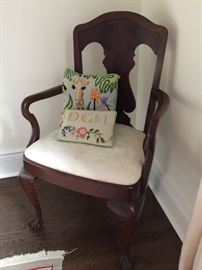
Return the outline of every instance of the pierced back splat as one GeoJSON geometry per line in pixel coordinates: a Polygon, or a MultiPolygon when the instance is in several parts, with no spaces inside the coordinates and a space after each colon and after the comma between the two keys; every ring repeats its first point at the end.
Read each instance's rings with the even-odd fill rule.
{"type": "MultiPolygon", "coordinates": [[[[130,119],[125,112],[129,113],[135,111],[136,103],[129,80],[129,74],[135,63],[133,59],[136,47],[141,44],[147,44],[157,56],[155,72],[153,80],[152,91],[155,91],[159,86],[160,79],[167,38],[167,32],[166,28],[155,24],[139,14],[124,11],[122,12],[112,12],[106,13],[85,24],[78,25],[74,30],[74,49],[75,71],[82,73],[82,50],[89,44],[93,42],[97,42],[101,44],[103,48],[105,57],[103,63],[108,73],[116,73],[120,75],[117,105],[117,122],[130,125],[130,119]]],[[[152,109],[152,104],[149,105],[152,109]]]]}

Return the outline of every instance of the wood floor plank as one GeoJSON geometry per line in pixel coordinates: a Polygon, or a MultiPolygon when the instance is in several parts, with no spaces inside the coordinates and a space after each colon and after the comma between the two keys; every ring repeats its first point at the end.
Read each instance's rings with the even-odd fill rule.
{"type": "MultiPolygon", "coordinates": [[[[64,270],[114,270],[118,269],[118,255],[119,251],[116,244],[117,240],[117,219],[109,210],[106,206],[106,201],[72,192],[41,181],[36,183],[36,188],[41,204],[44,222],[44,227],[42,231],[35,233],[29,230],[27,226],[28,221],[33,214],[33,210],[23,192],[16,179],[0,180],[0,258],[11,256],[18,254],[39,251],[43,249],[50,250],[63,249],[67,250],[78,249],[73,253],[66,256],[64,264],[64,270]]],[[[136,266],[135,270],[177,270],[178,263],[181,246],[181,242],[161,208],[150,190],[149,189],[142,217],[137,225],[133,240],[132,253],[136,262],[136,266]]]]}

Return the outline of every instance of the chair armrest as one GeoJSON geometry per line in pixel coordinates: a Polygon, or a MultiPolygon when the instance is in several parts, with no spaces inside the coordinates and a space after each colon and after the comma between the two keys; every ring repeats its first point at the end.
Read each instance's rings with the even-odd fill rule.
{"type": "Polygon", "coordinates": [[[29,108],[31,104],[37,101],[49,98],[57,95],[62,93],[62,85],[61,85],[42,91],[32,95],[26,97],[23,101],[21,105],[21,111],[23,115],[30,123],[32,128],[32,132],[30,140],[27,146],[27,147],[39,139],[40,135],[40,128],[37,120],[35,116],[30,112],[29,108]]]}
{"type": "Polygon", "coordinates": [[[169,103],[169,99],[168,95],[161,90],[160,89],[156,89],[152,91],[151,97],[154,101],[155,110],[151,118],[150,119],[148,130],[146,133],[146,137],[145,138],[143,148],[144,146],[145,160],[142,172],[141,192],[144,193],[146,189],[148,181],[148,178],[150,171],[153,159],[154,152],[155,146],[155,141],[156,133],[158,126],[158,124],[161,118],[165,113],[167,110],[169,103]]]}
{"type": "Polygon", "coordinates": [[[148,151],[154,151],[155,143],[155,139],[156,133],[158,126],[160,120],[167,110],[169,103],[169,98],[167,94],[161,90],[159,89],[154,89],[156,90],[152,91],[152,97],[154,100],[156,104],[156,108],[155,111],[152,116],[150,121],[148,130],[146,134],[144,145],[144,150],[146,155],[147,150],[148,151]]]}

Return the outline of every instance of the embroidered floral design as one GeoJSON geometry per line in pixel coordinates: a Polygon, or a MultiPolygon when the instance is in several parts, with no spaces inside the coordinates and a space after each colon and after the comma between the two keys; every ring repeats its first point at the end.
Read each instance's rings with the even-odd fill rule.
{"type": "Polygon", "coordinates": [[[105,95],[100,98],[102,104],[106,106],[108,110],[109,112],[110,110],[110,109],[107,103],[107,102],[109,98],[107,95],[105,95]]]}
{"type": "Polygon", "coordinates": [[[91,92],[91,100],[97,102],[99,102],[100,98],[100,93],[99,88],[95,87],[97,88],[93,88],[91,92]]]}
{"type": "Polygon", "coordinates": [[[99,88],[96,87],[92,89],[90,96],[91,101],[89,102],[87,108],[85,109],[90,110],[90,107],[93,100],[93,109],[96,110],[96,102],[97,104],[100,100],[100,92],[99,88]]]}
{"type": "Polygon", "coordinates": [[[76,129],[75,126],[65,126],[61,129],[61,133],[63,137],[65,137],[69,135],[72,137],[76,137],[77,139],[79,138],[88,140],[93,137],[96,141],[98,143],[105,143],[104,136],[103,138],[103,133],[101,133],[99,129],[94,129],[92,128],[88,130],[86,127],[81,127],[76,129]]]}
{"type": "Polygon", "coordinates": [[[76,132],[75,131],[71,131],[70,134],[71,137],[75,137],[76,136],[76,132]]]}
{"type": "Polygon", "coordinates": [[[72,136],[72,132],[75,131],[75,127],[71,126],[65,126],[61,129],[61,133],[63,137],[65,137],[67,132],[71,133],[72,136]]]}
{"type": "Polygon", "coordinates": [[[81,127],[76,130],[76,131],[79,135],[81,138],[85,138],[87,131],[88,130],[84,127],[81,127]]]}

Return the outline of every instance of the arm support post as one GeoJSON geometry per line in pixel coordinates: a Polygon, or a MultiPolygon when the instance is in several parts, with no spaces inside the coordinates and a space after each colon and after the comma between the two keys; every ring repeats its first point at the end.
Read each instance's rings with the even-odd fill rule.
{"type": "Polygon", "coordinates": [[[60,85],[49,89],[29,96],[24,99],[21,105],[21,111],[23,115],[30,123],[32,128],[32,132],[30,140],[27,146],[27,147],[39,139],[40,135],[40,128],[37,120],[35,116],[30,112],[29,108],[31,104],[37,101],[49,98],[57,95],[62,93],[62,86],[60,85]]]}
{"type": "Polygon", "coordinates": [[[144,143],[145,162],[144,164],[142,174],[143,180],[141,186],[141,192],[144,192],[147,186],[147,181],[152,163],[155,147],[155,141],[156,133],[158,126],[160,120],[167,110],[169,103],[169,99],[168,95],[161,90],[159,89],[152,89],[151,96],[151,102],[153,109],[153,113],[152,111],[150,117],[147,116],[147,121],[150,120],[147,123],[148,127],[146,129],[146,135],[144,143]]]}

